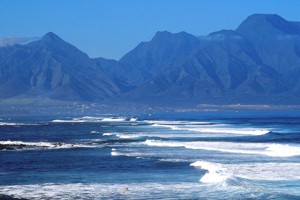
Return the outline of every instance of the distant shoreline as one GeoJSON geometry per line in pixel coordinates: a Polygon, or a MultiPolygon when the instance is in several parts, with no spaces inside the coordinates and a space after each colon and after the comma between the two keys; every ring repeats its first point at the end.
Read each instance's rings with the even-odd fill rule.
{"type": "Polygon", "coordinates": [[[53,115],[63,115],[67,116],[86,115],[113,114],[136,114],[166,112],[202,112],[206,113],[223,112],[256,112],[289,111],[300,111],[300,105],[287,105],[249,104],[226,104],[222,105],[214,104],[202,104],[183,106],[177,106],[179,105],[173,107],[169,106],[153,105],[129,103],[116,103],[112,104],[94,103],[85,103],[75,102],[73,103],[52,105],[45,104],[13,105],[0,105],[0,116],[24,116],[53,115]]]}

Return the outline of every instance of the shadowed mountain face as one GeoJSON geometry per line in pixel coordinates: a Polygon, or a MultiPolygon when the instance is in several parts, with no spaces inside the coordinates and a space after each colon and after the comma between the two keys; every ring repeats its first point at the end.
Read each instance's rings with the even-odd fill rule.
{"type": "Polygon", "coordinates": [[[125,68],[125,75],[128,83],[134,85],[138,85],[151,78],[155,75],[160,73],[170,65],[173,63],[180,62],[184,59],[199,45],[199,41],[196,37],[184,32],[173,34],[166,32],[157,32],[153,38],[150,42],[144,42],[140,43],[137,47],[125,55],[124,57],[120,59],[120,63],[122,63],[125,68]]]}
{"type": "Polygon", "coordinates": [[[201,39],[203,45],[194,50],[192,54],[181,62],[175,62],[164,71],[144,83],[134,92],[134,96],[140,98],[139,94],[143,94],[147,99],[154,98],[158,100],[166,100],[172,101],[176,99],[180,101],[205,102],[212,102],[217,103],[246,101],[250,97],[256,97],[256,100],[262,100],[262,95],[267,95],[286,90],[281,82],[281,78],[278,72],[273,68],[264,64],[249,41],[236,33],[232,31],[222,31],[211,34],[205,38],[201,39]]]}
{"type": "Polygon", "coordinates": [[[203,103],[247,103],[258,104],[262,103],[289,104],[296,104],[300,102],[300,22],[290,22],[277,15],[254,14],[250,16],[235,30],[224,30],[212,33],[204,37],[196,37],[184,32],[174,34],[167,32],[157,32],[151,41],[141,43],[135,48],[118,61],[101,58],[91,59],[85,54],[73,46],[65,42],[53,33],[49,33],[39,40],[25,45],[18,45],[0,48],[0,92],[1,98],[16,97],[32,98],[39,97],[46,97],[60,100],[83,101],[96,101],[100,100],[127,101],[140,103],[170,105],[170,103],[177,102],[181,105],[203,103]]]}
{"type": "Polygon", "coordinates": [[[289,77],[291,74],[287,72],[290,71],[299,70],[300,58],[299,59],[300,35],[300,28],[296,23],[287,21],[279,16],[277,15],[267,15],[257,14],[248,17],[235,31],[247,38],[250,41],[260,57],[262,62],[275,68],[279,72],[281,72],[289,77]]]}

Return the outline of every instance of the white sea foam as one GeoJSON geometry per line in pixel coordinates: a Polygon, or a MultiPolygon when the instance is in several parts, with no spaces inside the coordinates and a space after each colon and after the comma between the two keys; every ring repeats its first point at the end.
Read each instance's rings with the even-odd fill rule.
{"type": "Polygon", "coordinates": [[[107,133],[103,133],[103,136],[115,136],[119,134],[120,133],[114,132],[109,132],[107,133]]]}
{"type": "Polygon", "coordinates": [[[124,156],[124,154],[117,151],[117,149],[113,148],[111,150],[111,156],[124,156]]]}
{"type": "Polygon", "coordinates": [[[155,127],[164,127],[173,130],[190,131],[202,133],[223,134],[247,135],[262,135],[266,134],[270,132],[270,130],[266,128],[241,127],[241,126],[226,124],[214,124],[206,122],[195,122],[175,121],[145,121],[151,124],[155,127]]]}
{"type": "Polygon", "coordinates": [[[25,124],[17,123],[4,122],[0,122],[0,126],[12,126],[23,125],[25,124]]]}
{"type": "Polygon", "coordinates": [[[116,138],[117,137],[121,139],[132,139],[140,137],[141,136],[130,134],[116,134],[116,138]]]}
{"type": "Polygon", "coordinates": [[[287,199],[277,194],[291,194],[284,197],[299,197],[299,188],[279,187],[266,187],[262,193],[260,188],[252,188],[248,186],[247,188],[235,187],[227,188],[229,187],[217,187],[206,184],[192,183],[187,182],[179,183],[173,183],[167,182],[161,183],[149,182],[139,183],[93,183],[85,184],[81,183],[57,184],[52,183],[28,185],[16,185],[0,186],[0,193],[8,195],[12,195],[16,198],[23,198],[35,200],[46,199],[60,200],[79,199],[245,199],[245,197],[249,197],[252,199],[265,199],[271,196],[263,194],[275,194],[272,199],[287,199]]]}
{"type": "Polygon", "coordinates": [[[113,156],[121,156],[121,154],[115,151],[112,151],[111,154],[113,156]]]}
{"type": "Polygon", "coordinates": [[[31,126],[36,125],[39,126],[37,125],[42,125],[42,124],[28,123],[23,123],[9,122],[0,122],[0,126],[22,126],[31,125],[31,126]]]}
{"type": "Polygon", "coordinates": [[[146,136],[148,135],[146,134],[140,134],[126,133],[113,132],[109,133],[104,133],[103,136],[115,136],[121,139],[132,139],[141,137],[146,136]]]}
{"type": "Polygon", "coordinates": [[[52,120],[52,122],[59,123],[77,123],[94,122],[117,122],[126,121],[126,118],[116,117],[117,118],[111,117],[95,117],[86,116],[82,117],[69,119],[56,119],[52,120]]]}
{"type": "Polygon", "coordinates": [[[112,118],[104,118],[100,121],[107,122],[121,122],[126,121],[126,118],[114,118],[110,117],[112,118]]]}
{"type": "Polygon", "coordinates": [[[207,172],[204,176],[200,178],[200,182],[205,183],[224,183],[230,178],[238,177],[241,178],[252,180],[278,181],[295,180],[300,180],[300,173],[299,169],[300,167],[300,163],[256,163],[234,164],[223,164],[204,161],[196,161],[190,165],[207,171],[207,172]]]}
{"type": "Polygon", "coordinates": [[[116,148],[114,151],[112,148],[111,155],[112,156],[119,156],[134,157],[140,157],[140,154],[136,153],[124,152],[117,151],[116,148]]]}
{"type": "Polygon", "coordinates": [[[128,121],[133,122],[137,122],[138,120],[138,118],[130,118],[130,120],[128,121]]]}
{"type": "Polygon", "coordinates": [[[300,147],[298,146],[293,146],[285,144],[270,144],[266,149],[266,155],[272,156],[275,157],[285,157],[296,156],[300,155],[300,147]]]}
{"type": "Polygon", "coordinates": [[[119,148],[121,149],[112,148],[111,151],[111,156],[122,156],[138,158],[152,157],[156,155],[155,153],[151,152],[138,152],[132,149],[128,148],[119,148]]]}
{"type": "Polygon", "coordinates": [[[230,176],[225,168],[223,168],[221,164],[203,161],[197,161],[193,163],[190,165],[208,171],[200,180],[200,182],[205,183],[213,184],[220,183],[224,183],[230,176]]]}
{"type": "Polygon", "coordinates": [[[197,121],[179,121],[175,120],[171,121],[159,120],[145,120],[143,121],[150,124],[163,125],[204,125],[211,124],[211,122],[197,121]]]}
{"type": "Polygon", "coordinates": [[[229,134],[246,135],[262,135],[266,134],[270,132],[268,129],[247,128],[243,128],[237,127],[233,128],[219,127],[215,127],[209,126],[211,127],[203,128],[193,128],[187,129],[191,131],[210,133],[222,133],[229,134]]]}
{"type": "Polygon", "coordinates": [[[292,145],[273,144],[263,143],[246,143],[224,142],[175,142],[171,141],[151,140],[146,140],[144,143],[149,146],[173,147],[184,147],[189,149],[215,151],[240,154],[245,154],[264,155],[274,157],[289,157],[296,156],[300,155],[300,146],[296,145],[292,146],[292,145]]]}
{"type": "Polygon", "coordinates": [[[0,145],[15,146],[19,146],[23,149],[41,149],[39,148],[46,149],[56,149],[75,148],[90,148],[95,147],[97,146],[85,144],[66,143],[56,142],[50,143],[52,142],[32,142],[14,141],[0,141],[0,145]]]}
{"type": "Polygon", "coordinates": [[[87,120],[81,119],[68,119],[64,120],[60,119],[54,119],[56,120],[52,120],[52,122],[57,123],[80,123],[87,122],[87,120]]]}
{"type": "MultiPolygon", "coordinates": [[[[161,138],[191,138],[198,137],[200,136],[196,134],[178,133],[155,133],[151,132],[147,133],[141,132],[143,133],[120,133],[112,134],[122,139],[137,139],[143,137],[152,138],[150,137],[161,138]]],[[[202,136],[200,137],[206,137],[204,136],[200,135],[202,136]]]]}
{"type": "Polygon", "coordinates": [[[159,198],[170,199],[174,199],[174,196],[177,199],[190,199],[191,195],[191,192],[196,193],[200,190],[200,185],[196,183],[144,183],[143,184],[137,183],[120,184],[104,183],[84,184],[80,183],[66,184],[55,184],[47,183],[49,184],[33,185],[18,185],[0,186],[0,190],[2,194],[12,195],[16,198],[23,198],[35,200],[46,199],[60,200],[79,199],[154,199],[159,198]]]}
{"type": "Polygon", "coordinates": [[[300,180],[300,163],[254,163],[250,164],[230,165],[229,164],[229,168],[240,177],[248,179],[259,180],[281,181],[282,180],[300,180]]]}
{"type": "Polygon", "coordinates": [[[0,144],[3,145],[23,145],[30,146],[45,147],[52,147],[53,145],[52,143],[46,142],[30,142],[14,141],[0,141],[0,144]]]}
{"type": "Polygon", "coordinates": [[[96,133],[100,133],[97,131],[92,131],[90,132],[95,134],[96,133]]]}
{"type": "MultiPolygon", "coordinates": [[[[150,120],[146,120],[147,123],[151,124],[151,126],[156,127],[161,127],[168,128],[174,130],[188,130],[188,128],[186,127],[195,126],[196,122],[178,121],[160,121],[150,120]]],[[[204,124],[208,124],[207,123],[203,122],[197,122],[198,125],[204,124]]]]}

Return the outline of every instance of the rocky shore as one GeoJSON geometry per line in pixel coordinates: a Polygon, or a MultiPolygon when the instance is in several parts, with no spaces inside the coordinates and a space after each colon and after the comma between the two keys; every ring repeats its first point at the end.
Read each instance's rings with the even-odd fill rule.
{"type": "Polygon", "coordinates": [[[17,198],[12,196],[4,195],[0,194],[0,200],[26,200],[28,199],[21,198],[17,198]]]}

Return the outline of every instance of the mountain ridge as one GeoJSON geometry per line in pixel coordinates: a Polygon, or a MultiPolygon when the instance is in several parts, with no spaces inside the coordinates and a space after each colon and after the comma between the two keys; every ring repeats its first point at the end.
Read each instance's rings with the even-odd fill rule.
{"type": "Polygon", "coordinates": [[[117,61],[103,58],[92,59],[73,45],[68,43],[52,32],[47,33],[39,40],[23,45],[17,45],[0,48],[0,99],[19,98],[47,98],[64,101],[95,102],[122,102],[126,103],[171,105],[175,102],[179,105],[196,105],[200,103],[229,104],[234,103],[269,104],[298,104],[300,100],[300,22],[290,22],[275,14],[253,14],[245,19],[235,30],[222,30],[211,33],[206,36],[198,37],[185,32],[173,33],[166,31],[158,31],[149,42],[142,42],[117,61]]]}

